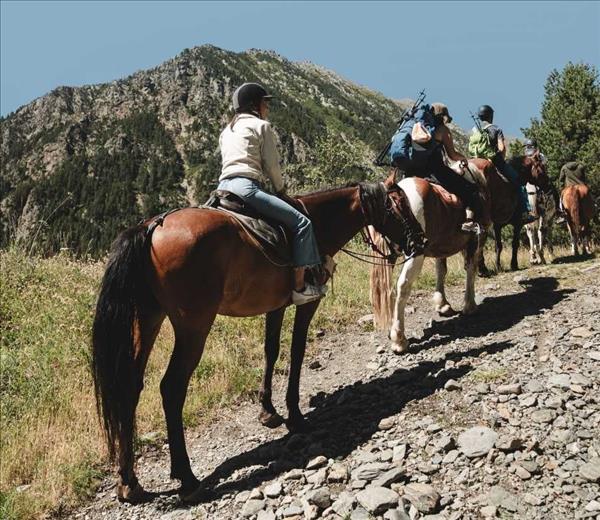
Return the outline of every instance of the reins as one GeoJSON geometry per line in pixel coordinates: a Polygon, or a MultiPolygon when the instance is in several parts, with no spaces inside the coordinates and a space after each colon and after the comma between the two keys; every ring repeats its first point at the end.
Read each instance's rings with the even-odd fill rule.
{"type": "Polygon", "coordinates": [[[380,227],[384,225],[389,213],[393,213],[393,207],[400,211],[396,202],[391,199],[389,195],[394,190],[386,189],[384,183],[378,183],[375,188],[371,185],[359,185],[359,194],[361,209],[367,225],[361,229],[360,233],[364,243],[368,245],[376,254],[363,253],[344,248],[339,249],[353,258],[370,265],[382,265],[381,260],[385,261],[383,266],[388,267],[392,267],[403,264],[415,256],[413,254],[407,255],[402,262],[396,264],[397,254],[392,246],[392,241],[384,235],[381,235],[390,252],[386,254],[377,246],[367,226],[371,225],[375,228],[380,227]],[[374,216],[378,216],[382,215],[378,222],[375,222],[374,216]],[[381,261],[378,262],[370,261],[366,259],[377,259],[381,261]]]}

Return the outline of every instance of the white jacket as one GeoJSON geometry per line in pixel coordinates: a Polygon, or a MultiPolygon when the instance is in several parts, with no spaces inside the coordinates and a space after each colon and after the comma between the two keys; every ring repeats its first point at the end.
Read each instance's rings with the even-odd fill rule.
{"type": "Polygon", "coordinates": [[[232,130],[229,123],[220,135],[219,143],[222,157],[222,171],[219,180],[240,176],[256,180],[262,183],[269,179],[277,193],[284,189],[284,183],[279,163],[280,159],[276,146],[275,134],[269,122],[251,114],[240,114],[237,119],[232,130]]]}

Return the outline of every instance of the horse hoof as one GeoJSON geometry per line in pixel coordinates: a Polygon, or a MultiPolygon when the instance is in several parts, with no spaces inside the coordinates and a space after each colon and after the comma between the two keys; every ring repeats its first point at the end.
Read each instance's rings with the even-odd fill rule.
{"type": "Polygon", "coordinates": [[[183,504],[190,505],[197,504],[197,503],[211,499],[210,490],[199,484],[195,487],[179,487],[178,493],[180,500],[183,504]]]}
{"type": "Polygon", "coordinates": [[[265,427],[273,429],[278,427],[285,423],[284,417],[275,412],[276,413],[261,412],[259,415],[259,422],[265,427]]]}
{"type": "Polygon", "coordinates": [[[146,502],[150,500],[153,494],[146,492],[143,487],[137,482],[134,486],[131,486],[122,484],[118,484],[117,489],[117,497],[120,502],[124,502],[132,504],[138,504],[146,502]]]}
{"type": "Polygon", "coordinates": [[[474,306],[465,306],[462,311],[462,314],[466,316],[469,316],[475,314],[477,310],[477,306],[476,305],[474,306]]]}
{"type": "Polygon", "coordinates": [[[408,350],[409,343],[407,339],[403,338],[402,340],[392,343],[391,348],[392,352],[396,354],[402,354],[407,352],[408,350]]]}
{"type": "Polygon", "coordinates": [[[456,313],[449,304],[446,304],[437,309],[438,314],[443,317],[450,317],[455,315],[456,313]]]}

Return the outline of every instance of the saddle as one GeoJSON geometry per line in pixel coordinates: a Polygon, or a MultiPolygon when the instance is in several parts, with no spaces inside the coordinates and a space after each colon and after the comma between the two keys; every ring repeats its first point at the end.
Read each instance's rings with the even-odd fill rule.
{"type": "Polygon", "coordinates": [[[273,264],[283,267],[292,266],[291,233],[283,226],[276,222],[261,215],[248,205],[238,196],[230,192],[222,190],[215,190],[210,194],[209,198],[202,207],[222,211],[230,214],[257,243],[265,255],[273,264]]]}
{"type": "Polygon", "coordinates": [[[461,210],[464,206],[463,202],[454,194],[446,190],[444,187],[437,183],[430,181],[431,186],[432,188],[440,198],[445,206],[453,207],[461,210]]]}

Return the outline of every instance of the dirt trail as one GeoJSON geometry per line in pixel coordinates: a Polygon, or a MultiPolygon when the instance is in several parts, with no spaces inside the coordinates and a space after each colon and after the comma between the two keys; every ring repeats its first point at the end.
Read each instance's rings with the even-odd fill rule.
{"type": "MultiPolygon", "coordinates": [[[[254,519],[351,518],[417,519],[502,518],[600,518],[600,260],[544,266],[477,281],[479,312],[473,317],[438,318],[433,311],[429,292],[416,292],[409,303],[406,330],[415,337],[408,355],[397,356],[390,352],[385,335],[359,328],[341,333],[328,330],[320,341],[318,353],[303,369],[301,406],[312,426],[311,434],[290,436],[283,427],[272,431],[259,426],[257,404],[245,402],[227,410],[210,427],[187,430],[188,447],[195,473],[213,483],[211,495],[195,507],[183,507],[173,492],[175,483],[169,480],[168,447],[161,442],[144,447],[137,463],[138,475],[145,488],[158,494],[152,502],[134,507],[116,502],[113,475],[105,481],[92,502],[69,515],[74,518],[254,519]]],[[[277,408],[284,414],[285,379],[279,378],[274,386],[277,408]]],[[[461,286],[449,290],[450,301],[458,305],[462,300],[461,286]]]]}

